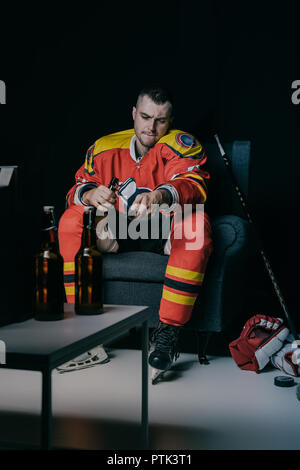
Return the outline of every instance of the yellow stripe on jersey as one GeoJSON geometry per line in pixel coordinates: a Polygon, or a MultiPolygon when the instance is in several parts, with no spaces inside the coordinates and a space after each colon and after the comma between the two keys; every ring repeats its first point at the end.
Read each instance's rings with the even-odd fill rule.
{"type": "Polygon", "coordinates": [[[194,178],[198,179],[204,183],[205,184],[204,178],[198,174],[196,173],[181,173],[180,176],[182,176],[186,177],[190,176],[194,178]]]}
{"type": "MultiPolygon", "coordinates": [[[[123,149],[129,149],[131,140],[135,133],[135,129],[129,129],[104,136],[97,140],[94,145],[89,148],[86,156],[85,167],[85,171],[90,174],[94,174],[93,165],[94,167],[94,157],[102,153],[102,152],[116,148],[123,149]]],[[[184,157],[196,158],[203,150],[201,145],[192,135],[176,129],[171,130],[157,142],[159,144],[165,144],[171,148],[177,155],[184,157]]]]}
{"type": "Polygon", "coordinates": [[[102,137],[95,142],[95,148],[94,146],[93,156],[95,156],[103,151],[110,150],[114,148],[130,148],[130,142],[135,133],[134,129],[130,129],[128,130],[122,131],[110,134],[102,137]]]}
{"type": "Polygon", "coordinates": [[[178,304],[185,305],[194,305],[195,302],[197,297],[196,296],[192,297],[178,294],[171,292],[165,289],[163,289],[162,299],[163,297],[164,299],[178,304]]]}
{"type": "Polygon", "coordinates": [[[169,274],[183,279],[188,280],[196,281],[200,283],[203,281],[204,275],[203,273],[200,273],[185,269],[171,266],[167,265],[166,272],[166,274],[169,274]]]}
{"type": "MultiPolygon", "coordinates": [[[[207,198],[207,195],[205,191],[201,185],[202,184],[198,184],[197,182],[187,178],[187,180],[191,183],[195,185],[200,192],[203,198],[202,200],[203,204],[206,200],[207,198]]],[[[186,180],[186,178],[181,176],[174,178],[173,181],[178,180],[186,180]]]]}
{"type": "Polygon", "coordinates": [[[203,148],[196,138],[189,134],[177,129],[171,130],[157,142],[159,143],[166,144],[175,151],[178,155],[185,157],[195,157],[199,155],[203,150],[203,148]]]}
{"type": "Polygon", "coordinates": [[[116,148],[120,148],[129,149],[131,140],[135,133],[134,129],[118,132],[104,136],[97,140],[94,145],[89,148],[86,155],[85,164],[85,171],[90,175],[94,175],[94,158],[98,155],[107,150],[110,150],[116,148]]]}
{"type": "MultiPolygon", "coordinates": [[[[168,145],[181,155],[186,156],[194,156],[200,154],[203,149],[200,143],[193,136],[178,129],[172,129],[157,142],[160,143],[164,143],[168,145]]],[[[135,134],[135,129],[130,129],[128,130],[122,131],[110,134],[102,137],[95,142],[93,152],[93,157],[104,151],[116,148],[129,148],[131,139],[135,134]]]]}
{"type": "MultiPolygon", "coordinates": [[[[204,187],[204,189],[207,189],[207,186],[205,181],[203,177],[196,173],[181,173],[178,177],[189,177],[189,176],[193,178],[198,179],[202,182],[202,184],[204,187]]],[[[176,179],[177,177],[173,178],[176,179]]]]}
{"type": "Polygon", "coordinates": [[[93,174],[93,154],[94,146],[91,146],[88,150],[86,155],[85,162],[85,166],[84,168],[89,174],[93,174]]]}
{"type": "Polygon", "coordinates": [[[97,140],[88,150],[86,156],[84,170],[90,175],[94,175],[94,158],[98,155],[107,150],[110,150],[114,148],[122,148],[129,149],[131,140],[135,133],[134,129],[118,132],[104,136],[97,140]]]}

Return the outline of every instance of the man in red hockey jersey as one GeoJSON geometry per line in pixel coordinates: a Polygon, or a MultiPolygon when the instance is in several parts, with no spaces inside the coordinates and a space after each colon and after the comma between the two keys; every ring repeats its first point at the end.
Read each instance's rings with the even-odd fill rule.
{"type": "MultiPolygon", "coordinates": [[[[65,288],[68,302],[74,302],[74,258],[80,246],[82,229],[82,216],[85,204],[108,209],[115,207],[120,210],[120,199],[107,186],[113,176],[117,177],[121,183],[120,190],[128,209],[138,217],[151,216],[154,207],[164,204],[168,206],[170,212],[176,212],[176,208],[182,208],[183,217],[178,220],[174,216],[167,242],[164,245],[164,253],[169,255],[159,313],[160,321],[158,327],[153,334],[149,359],[150,366],[161,372],[167,370],[177,356],[176,349],[180,328],[189,320],[202,283],[208,260],[212,250],[211,230],[208,216],[203,210],[199,212],[196,208],[206,201],[209,174],[202,168],[206,161],[206,155],[200,143],[190,134],[171,128],[173,117],[173,108],[172,101],[168,93],[162,89],[154,87],[142,90],[132,111],[134,129],[119,132],[100,138],[88,149],[85,162],[75,175],[76,183],[70,190],[67,196],[67,208],[60,221],[59,228],[60,250],[64,259],[65,288]],[[185,205],[192,207],[191,211],[184,213],[185,205]],[[181,236],[176,236],[176,231],[179,227],[181,236]],[[201,243],[196,243],[201,233],[201,243]]],[[[99,250],[118,252],[121,240],[116,239],[110,244],[102,245],[99,239],[99,250]]]]}

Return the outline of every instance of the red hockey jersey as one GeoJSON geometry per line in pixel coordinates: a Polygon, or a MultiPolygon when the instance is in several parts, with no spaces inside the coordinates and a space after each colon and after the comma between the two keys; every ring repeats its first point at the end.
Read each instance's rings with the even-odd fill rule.
{"type": "Polygon", "coordinates": [[[186,204],[204,203],[207,196],[207,183],[210,177],[207,171],[202,168],[207,158],[204,150],[199,142],[191,135],[176,129],[172,129],[157,142],[139,162],[135,154],[135,133],[134,128],[105,136],[99,139],[88,149],[84,163],[75,174],[76,183],[67,194],[67,207],[73,204],[82,204],[81,195],[87,190],[102,185],[107,186],[113,176],[117,177],[121,184],[131,177],[135,180],[138,187],[152,190],[164,187],[170,191],[173,197],[173,201],[181,205],[186,204]]]}

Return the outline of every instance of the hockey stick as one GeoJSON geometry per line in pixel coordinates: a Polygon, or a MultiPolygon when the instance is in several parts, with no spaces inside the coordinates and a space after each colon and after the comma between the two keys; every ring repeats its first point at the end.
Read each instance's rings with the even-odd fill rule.
{"type": "Polygon", "coordinates": [[[231,163],[229,158],[226,154],[221,144],[217,134],[215,134],[214,137],[216,141],[221,154],[223,158],[225,164],[230,174],[237,194],[241,203],[244,212],[249,222],[253,227],[256,234],[257,239],[259,247],[259,251],[261,255],[266,269],[268,273],[274,289],[279,301],[289,326],[291,333],[295,340],[298,340],[299,337],[290,315],[288,311],[286,303],[281,292],[277,281],[268,259],[263,248],[261,240],[252,218],[247,207],[246,201],[240,188],[237,182],[231,166],[231,163]]]}

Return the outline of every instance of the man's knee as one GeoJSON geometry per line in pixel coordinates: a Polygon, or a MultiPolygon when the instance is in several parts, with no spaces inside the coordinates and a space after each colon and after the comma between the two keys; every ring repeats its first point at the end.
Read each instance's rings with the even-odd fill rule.
{"type": "Polygon", "coordinates": [[[80,206],[72,206],[66,210],[61,217],[59,222],[58,233],[59,245],[60,251],[63,257],[65,262],[73,261],[75,256],[79,249],[81,244],[81,239],[83,224],[83,217],[84,207],[80,206]]]}
{"type": "Polygon", "coordinates": [[[79,231],[82,230],[82,226],[83,218],[84,207],[82,206],[71,206],[70,208],[66,209],[64,213],[62,215],[59,222],[59,228],[58,226],[59,233],[76,233],[79,229],[79,231]]]}
{"type": "MultiPolygon", "coordinates": [[[[69,243],[69,236],[76,238],[81,237],[83,226],[83,220],[84,206],[72,206],[63,213],[59,222],[59,228],[58,226],[60,244],[62,244],[65,240],[68,245],[69,243]]],[[[112,233],[108,227],[107,223],[106,218],[96,224],[96,232],[97,238],[96,242],[98,250],[102,252],[118,252],[119,246],[117,242],[112,233]]],[[[65,246],[65,251],[67,248],[65,246]]]]}
{"type": "Polygon", "coordinates": [[[195,212],[188,214],[183,218],[175,219],[172,226],[172,232],[164,247],[164,254],[170,255],[172,248],[187,253],[191,252],[195,256],[205,256],[209,257],[212,251],[212,237],[210,220],[206,213],[200,211],[197,213],[195,212]]]}
{"type": "Polygon", "coordinates": [[[97,239],[96,244],[99,251],[103,253],[117,253],[119,249],[119,245],[113,234],[113,233],[109,227],[108,220],[107,216],[98,222],[96,226],[96,231],[97,239]]]}

